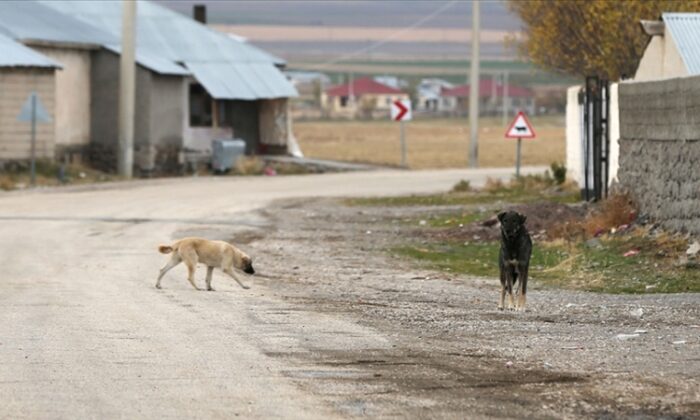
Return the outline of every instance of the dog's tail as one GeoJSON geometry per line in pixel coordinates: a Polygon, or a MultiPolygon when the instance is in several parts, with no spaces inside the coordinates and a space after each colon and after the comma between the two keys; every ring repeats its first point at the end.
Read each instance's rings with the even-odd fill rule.
{"type": "Polygon", "coordinates": [[[173,252],[174,248],[171,246],[165,245],[161,245],[158,247],[158,251],[163,254],[168,254],[172,252],[173,252]]]}

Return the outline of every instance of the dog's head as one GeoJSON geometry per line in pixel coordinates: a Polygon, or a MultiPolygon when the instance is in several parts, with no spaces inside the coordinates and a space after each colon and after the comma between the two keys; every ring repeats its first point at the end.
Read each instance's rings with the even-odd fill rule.
{"type": "Polygon", "coordinates": [[[248,255],[244,255],[241,259],[242,266],[241,269],[246,273],[251,275],[255,273],[252,262],[252,258],[248,255]]]}
{"type": "Polygon", "coordinates": [[[514,211],[509,211],[505,212],[498,213],[498,219],[501,226],[501,230],[503,234],[507,239],[511,239],[516,238],[521,231],[524,230],[524,225],[526,220],[526,216],[514,211]]]}

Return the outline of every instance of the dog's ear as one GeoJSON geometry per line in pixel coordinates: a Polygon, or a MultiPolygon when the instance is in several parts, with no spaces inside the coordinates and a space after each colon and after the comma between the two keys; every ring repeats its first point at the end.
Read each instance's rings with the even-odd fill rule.
{"type": "Polygon", "coordinates": [[[521,214],[519,214],[520,223],[524,225],[526,221],[527,217],[525,215],[521,214]]]}
{"type": "Polygon", "coordinates": [[[498,218],[499,222],[502,222],[504,217],[505,217],[506,213],[507,212],[501,212],[497,215],[497,220],[498,218]]]}

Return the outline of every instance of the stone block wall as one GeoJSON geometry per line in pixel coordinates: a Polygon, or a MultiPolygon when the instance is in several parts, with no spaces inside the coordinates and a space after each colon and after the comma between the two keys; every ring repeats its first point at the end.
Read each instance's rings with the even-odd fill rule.
{"type": "Polygon", "coordinates": [[[640,206],[640,212],[649,216],[669,230],[700,235],[700,76],[646,82],[620,83],[619,90],[620,132],[620,165],[618,175],[621,186],[630,192],[640,206]]]}

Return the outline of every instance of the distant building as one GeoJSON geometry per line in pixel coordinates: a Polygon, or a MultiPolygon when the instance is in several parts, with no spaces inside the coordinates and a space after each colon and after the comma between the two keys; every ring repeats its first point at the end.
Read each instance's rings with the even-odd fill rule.
{"type": "Polygon", "coordinates": [[[453,84],[442,79],[432,78],[427,79],[422,79],[416,89],[416,102],[415,107],[416,111],[431,112],[435,113],[446,112],[452,112],[454,108],[451,100],[447,99],[443,102],[442,92],[454,88],[453,84]]]}
{"type": "MultiPolygon", "coordinates": [[[[56,113],[55,102],[56,70],[61,67],[58,63],[43,55],[5,36],[0,34],[0,101],[0,115],[2,122],[0,129],[0,162],[6,160],[22,160],[30,158],[30,125],[26,122],[19,122],[17,118],[23,105],[29,97],[32,92],[36,92],[47,112],[53,117],[56,113]]],[[[36,135],[36,157],[41,158],[53,158],[55,145],[55,117],[51,122],[38,124],[36,135]]]]}
{"type": "Polygon", "coordinates": [[[367,118],[377,118],[386,117],[390,114],[391,104],[396,100],[408,100],[410,95],[400,90],[380,83],[369,77],[354,79],[352,82],[331,87],[324,92],[322,101],[323,107],[328,116],[337,117],[354,118],[358,117],[367,118]]]}
{"type": "MultiPolygon", "coordinates": [[[[507,102],[505,106],[509,115],[519,110],[523,110],[530,115],[534,115],[536,111],[533,90],[514,85],[506,85],[494,82],[492,79],[481,79],[479,86],[479,109],[480,115],[502,115],[504,108],[504,94],[507,95],[507,102]]],[[[470,86],[465,84],[457,86],[451,89],[442,90],[441,97],[443,102],[442,105],[445,109],[452,109],[454,114],[467,115],[469,110],[469,102],[470,86]]]]}
{"type": "Polygon", "coordinates": [[[373,79],[377,82],[400,90],[406,88],[408,85],[406,81],[399,78],[395,76],[384,75],[382,76],[375,76],[373,79]]]}
{"type": "MultiPolygon", "coordinates": [[[[192,153],[207,156],[214,138],[240,138],[246,141],[248,153],[286,153],[292,137],[287,99],[298,94],[281,70],[284,61],[246,43],[210,29],[201,23],[152,2],[140,1],[137,8],[136,61],[136,99],[134,145],[135,170],[145,173],[178,170],[192,153]]],[[[21,43],[56,63],[61,69],[56,72],[53,99],[54,131],[53,142],[54,156],[85,155],[98,166],[115,169],[118,143],[118,115],[119,57],[121,45],[121,2],[77,2],[65,0],[0,2],[0,32],[17,43],[21,43]]],[[[4,113],[16,111],[0,107],[1,120],[8,118],[4,113]]],[[[0,125],[0,139],[8,128],[0,125]]]]}
{"type": "Polygon", "coordinates": [[[643,81],[677,77],[681,77],[700,74],[700,17],[700,13],[663,13],[661,19],[657,21],[642,21],[641,24],[644,31],[650,38],[634,76],[634,81],[643,81]]]}

